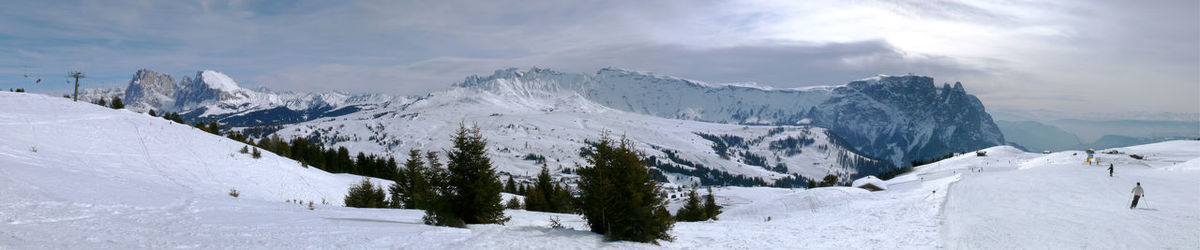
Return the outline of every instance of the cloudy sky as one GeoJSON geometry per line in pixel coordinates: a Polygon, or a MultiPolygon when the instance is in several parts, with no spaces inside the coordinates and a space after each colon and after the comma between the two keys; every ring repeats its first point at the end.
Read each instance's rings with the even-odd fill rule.
{"type": "Polygon", "coordinates": [[[26,87],[38,92],[65,93],[67,70],[87,72],[86,87],[123,87],[138,68],[147,68],[181,77],[205,68],[224,72],[246,87],[265,86],[277,90],[372,92],[408,95],[441,90],[471,74],[487,75],[500,68],[536,66],[570,72],[589,73],[610,66],[712,82],[755,82],[780,88],[838,84],[879,74],[915,74],[932,76],[939,82],[962,82],[969,92],[980,97],[990,110],[1017,112],[1032,110],[1073,114],[1149,112],[1200,114],[1200,1],[1036,1],[1014,0],[942,1],[456,1],[6,1],[0,9],[0,88],[26,87]]]}

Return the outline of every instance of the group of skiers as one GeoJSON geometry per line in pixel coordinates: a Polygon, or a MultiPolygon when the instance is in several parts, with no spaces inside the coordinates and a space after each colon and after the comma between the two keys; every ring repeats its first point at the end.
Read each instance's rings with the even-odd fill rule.
{"type": "MultiPolygon", "coordinates": [[[[1132,209],[1136,207],[1141,197],[1145,196],[1144,191],[1139,182],[1137,182],[1135,187],[1132,189],[1131,193],[1133,193],[1133,199],[1131,204],[1130,209],[1132,209]]],[[[1110,177],[1113,177],[1114,169],[1114,164],[1110,163],[1108,170],[1110,177]]],[[[1089,155],[1088,159],[1089,165],[1093,158],[1089,155]]],[[[1097,163],[1099,159],[1096,159],[1097,163]]]]}

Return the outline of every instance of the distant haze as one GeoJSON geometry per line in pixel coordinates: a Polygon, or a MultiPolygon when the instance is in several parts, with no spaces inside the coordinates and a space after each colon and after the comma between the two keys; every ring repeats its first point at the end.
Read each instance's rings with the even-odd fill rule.
{"type": "Polygon", "coordinates": [[[0,8],[0,89],[24,88],[58,95],[70,89],[65,73],[75,69],[88,74],[84,87],[123,87],[138,68],[149,68],[181,77],[206,68],[224,72],[248,88],[263,86],[279,90],[368,92],[411,95],[443,89],[467,76],[509,67],[542,67],[571,72],[589,73],[610,66],[712,82],[755,82],[780,88],[839,84],[877,74],[913,74],[933,76],[937,82],[961,82],[990,109],[1023,112],[1040,109],[1071,118],[1102,117],[1143,111],[1151,119],[1200,116],[1200,1],[962,1],[567,1],[266,1],[13,1],[0,8]]]}

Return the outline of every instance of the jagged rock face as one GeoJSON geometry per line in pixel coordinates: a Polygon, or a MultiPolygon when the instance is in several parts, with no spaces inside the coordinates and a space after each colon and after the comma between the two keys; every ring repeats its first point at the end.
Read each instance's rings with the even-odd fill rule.
{"type": "Polygon", "coordinates": [[[828,128],[868,156],[889,160],[898,165],[947,153],[971,150],[1004,144],[1003,136],[978,99],[966,93],[960,84],[936,88],[932,78],[920,76],[880,76],[839,86],[819,87],[800,89],[780,89],[727,85],[716,85],[682,79],[608,68],[593,75],[564,73],[535,68],[523,73],[514,69],[498,70],[493,76],[483,77],[472,76],[456,86],[529,97],[548,92],[574,91],[590,100],[611,108],[669,118],[740,124],[764,124],[783,125],[812,124],[828,128]]]}
{"type": "Polygon", "coordinates": [[[180,89],[175,95],[176,100],[174,105],[177,110],[189,110],[226,100],[242,97],[246,96],[238,85],[231,79],[223,74],[213,71],[199,71],[194,78],[185,77],[180,83],[180,89]]]}
{"type": "Polygon", "coordinates": [[[178,112],[183,112],[207,105],[237,97],[235,93],[242,89],[232,80],[220,73],[213,71],[197,71],[195,78],[185,77],[178,83],[169,75],[146,69],[141,69],[134,74],[125,92],[126,102],[131,104],[134,110],[155,109],[178,112]]]}
{"type": "Polygon", "coordinates": [[[936,88],[932,78],[919,76],[900,76],[896,77],[884,77],[863,81],[856,81],[836,89],[834,93],[839,95],[811,109],[807,116],[812,117],[814,124],[831,129],[864,152],[887,158],[899,164],[943,155],[947,153],[972,150],[1004,144],[1003,136],[980,101],[974,96],[967,94],[959,82],[952,89],[948,84],[940,89],[936,88]]]}
{"type": "Polygon", "coordinates": [[[147,69],[140,69],[134,75],[124,93],[125,98],[124,102],[132,109],[140,110],[153,108],[172,107],[175,101],[174,97],[177,85],[174,79],[169,74],[163,74],[147,69]]]}
{"type": "MultiPolygon", "coordinates": [[[[386,104],[392,100],[393,96],[376,94],[349,95],[338,93],[307,93],[273,92],[263,88],[259,91],[242,88],[231,78],[219,72],[208,70],[198,71],[194,77],[185,77],[177,83],[170,75],[142,69],[135,73],[128,87],[121,89],[127,104],[126,108],[139,112],[145,112],[151,109],[162,111],[179,112],[185,120],[213,120],[229,126],[246,126],[300,122],[327,116],[343,115],[370,106],[386,104]]],[[[100,94],[84,95],[95,100],[102,97],[109,98],[100,94]]]]}

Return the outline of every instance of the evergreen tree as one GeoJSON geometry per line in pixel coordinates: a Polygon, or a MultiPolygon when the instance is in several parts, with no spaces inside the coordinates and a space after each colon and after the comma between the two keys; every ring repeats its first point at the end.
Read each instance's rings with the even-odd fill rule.
{"type": "Polygon", "coordinates": [[[252,156],[254,159],[258,159],[261,158],[261,153],[257,146],[252,149],[252,156]]]}
{"type": "Polygon", "coordinates": [[[558,184],[552,184],[552,180],[549,169],[542,162],[541,171],[538,175],[538,179],[534,180],[534,185],[530,187],[526,196],[526,210],[535,210],[535,212],[571,213],[571,191],[558,184]]]}
{"type": "Polygon", "coordinates": [[[522,205],[520,200],[519,198],[514,196],[506,203],[506,208],[509,209],[522,209],[522,205]]]}
{"type": "Polygon", "coordinates": [[[447,153],[448,162],[447,167],[450,174],[449,184],[453,191],[450,201],[455,210],[455,214],[467,224],[485,224],[492,223],[501,224],[508,220],[504,215],[504,209],[500,193],[502,186],[486,153],[486,141],[482,136],[478,126],[468,129],[461,123],[460,128],[453,138],[454,148],[447,153]]]}
{"type": "Polygon", "coordinates": [[[515,186],[515,182],[512,176],[510,175],[509,175],[508,179],[505,183],[504,188],[504,192],[512,194],[516,194],[517,190],[515,186]]]}
{"type": "Polygon", "coordinates": [[[722,212],[720,206],[716,205],[715,200],[711,186],[708,189],[708,193],[705,198],[704,208],[707,219],[718,220],[718,215],[722,212]]]}
{"type": "Polygon", "coordinates": [[[428,168],[428,176],[427,180],[430,186],[428,193],[430,196],[424,203],[426,213],[423,218],[424,224],[443,226],[447,226],[465,228],[466,223],[457,215],[452,199],[456,191],[450,184],[450,175],[448,171],[443,169],[436,152],[428,151],[426,157],[428,168]]]}
{"type": "Polygon", "coordinates": [[[219,135],[220,131],[220,128],[219,124],[215,121],[210,121],[204,130],[210,133],[215,135],[219,135]]]}
{"type": "Polygon", "coordinates": [[[350,167],[353,163],[349,153],[348,149],[342,146],[337,149],[337,155],[335,158],[336,165],[331,165],[330,170],[332,172],[346,172],[350,167]]]}
{"type": "Polygon", "coordinates": [[[157,115],[154,109],[150,109],[148,112],[148,116],[149,115],[153,117],[157,117],[157,115]]]}
{"type": "Polygon", "coordinates": [[[392,194],[393,207],[411,209],[429,209],[425,205],[434,194],[430,192],[431,189],[429,181],[432,175],[429,169],[425,168],[425,162],[422,160],[421,151],[415,149],[410,151],[409,158],[404,164],[404,168],[398,171],[394,180],[396,182],[389,187],[392,194]]]}
{"type": "Polygon", "coordinates": [[[580,179],[578,183],[580,195],[577,201],[577,206],[593,232],[604,234],[608,240],[622,240],[657,243],[657,240],[673,240],[668,231],[674,226],[674,221],[666,207],[667,202],[657,183],[652,177],[640,152],[635,151],[631,142],[623,137],[619,142],[615,142],[604,135],[598,143],[593,145],[593,153],[588,160],[589,165],[577,168],[580,179]]]}
{"type": "Polygon", "coordinates": [[[828,174],[828,175],[824,177],[822,182],[820,183],[820,187],[826,187],[833,186],[837,185],[838,181],[838,177],[837,176],[832,174],[828,174]]]}
{"type": "Polygon", "coordinates": [[[114,96],[112,99],[110,106],[111,108],[116,109],[123,109],[124,107],[124,105],[120,97],[118,96],[114,96]]]}
{"type": "Polygon", "coordinates": [[[689,222],[696,221],[703,221],[707,219],[707,216],[699,198],[695,188],[693,187],[688,194],[688,198],[684,206],[675,215],[677,221],[685,221],[689,222]]]}
{"type": "Polygon", "coordinates": [[[562,213],[571,213],[575,212],[575,201],[568,186],[563,186],[555,183],[554,189],[555,191],[551,197],[550,195],[551,203],[555,204],[554,206],[557,212],[562,213]]]}
{"type": "Polygon", "coordinates": [[[559,193],[555,186],[551,182],[552,178],[547,167],[544,163],[540,172],[536,179],[534,186],[529,190],[529,194],[526,198],[526,210],[532,211],[553,212],[565,212],[563,208],[562,200],[556,197],[559,193]]]}
{"type": "Polygon", "coordinates": [[[344,201],[347,207],[372,208],[385,208],[388,204],[386,200],[386,196],[382,188],[374,186],[367,177],[364,177],[362,181],[358,184],[350,187],[344,201]]]}
{"type": "Polygon", "coordinates": [[[529,211],[535,211],[550,212],[550,206],[547,201],[546,195],[534,185],[533,187],[529,188],[525,197],[525,209],[529,211]]]}
{"type": "Polygon", "coordinates": [[[102,106],[108,107],[106,106],[108,106],[106,101],[104,97],[102,97],[94,103],[97,105],[102,106]]]}
{"type": "Polygon", "coordinates": [[[244,147],[239,150],[239,153],[246,154],[250,153],[249,150],[248,146],[242,146],[244,147]]]}

